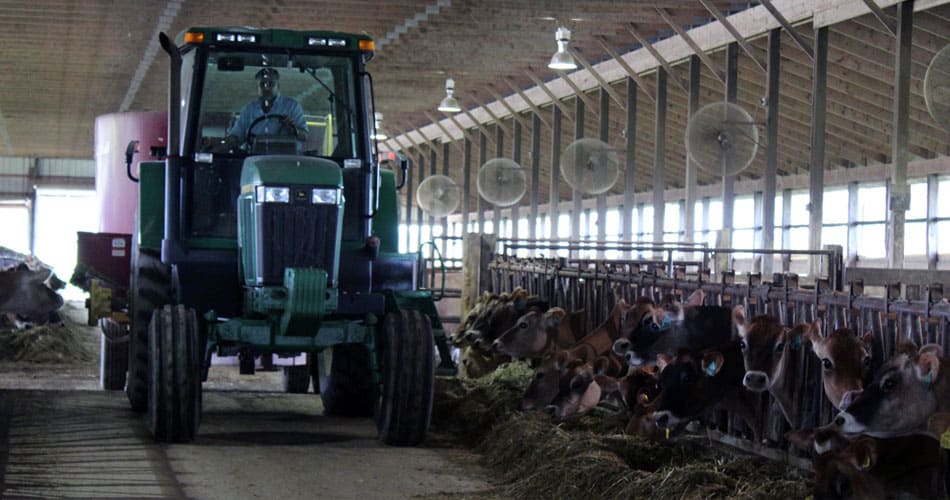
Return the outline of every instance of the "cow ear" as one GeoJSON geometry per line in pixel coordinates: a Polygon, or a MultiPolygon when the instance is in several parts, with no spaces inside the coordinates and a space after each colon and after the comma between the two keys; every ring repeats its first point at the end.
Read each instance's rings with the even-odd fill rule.
{"type": "Polygon", "coordinates": [[[805,339],[814,345],[820,343],[823,339],[820,333],[821,324],[819,319],[812,323],[804,323],[804,335],[805,339]]]}
{"type": "Polygon", "coordinates": [[[705,297],[705,292],[701,289],[697,289],[688,297],[687,301],[687,305],[692,306],[699,306],[703,305],[705,297]]]}
{"type": "Polygon", "coordinates": [[[659,353],[661,354],[657,354],[657,360],[656,364],[658,369],[658,372],[662,372],[671,362],[672,364],[672,357],[664,353],[659,353]]]}
{"type": "Polygon", "coordinates": [[[747,331],[746,324],[746,316],[745,309],[743,305],[736,305],[733,310],[733,320],[737,328],[738,333],[741,338],[745,339],[747,331]]]}
{"type": "Polygon", "coordinates": [[[856,466],[862,469],[869,469],[875,465],[877,460],[877,453],[876,442],[872,437],[863,436],[854,441],[850,446],[854,452],[856,462],[856,466]]]}
{"type": "Polygon", "coordinates": [[[929,343],[922,346],[918,351],[918,355],[922,355],[926,353],[932,353],[938,358],[943,357],[943,348],[938,344],[933,343],[929,343]]]}
{"type": "Polygon", "coordinates": [[[711,351],[704,354],[701,365],[703,371],[707,376],[712,377],[719,373],[724,363],[724,357],[720,351],[711,351]]]}
{"type": "Polygon", "coordinates": [[[940,358],[933,353],[928,351],[919,356],[917,362],[915,369],[915,373],[919,381],[928,386],[932,385],[937,381],[939,374],[940,358]]]}
{"type": "Polygon", "coordinates": [[[546,318],[550,320],[554,320],[555,322],[559,322],[565,317],[567,313],[563,308],[558,307],[554,307],[549,309],[544,313],[546,318]]]}
{"type": "Polygon", "coordinates": [[[790,329],[786,329],[783,333],[786,342],[788,342],[793,350],[798,350],[801,348],[804,338],[806,329],[800,325],[798,325],[790,329]]]}

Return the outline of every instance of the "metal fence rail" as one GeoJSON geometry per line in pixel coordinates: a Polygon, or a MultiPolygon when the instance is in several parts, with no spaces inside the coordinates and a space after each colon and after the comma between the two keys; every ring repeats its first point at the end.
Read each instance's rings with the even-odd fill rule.
{"type": "MultiPolygon", "coordinates": [[[[938,283],[925,287],[921,296],[902,297],[900,283],[888,284],[884,296],[866,296],[862,282],[855,281],[842,286],[840,274],[818,278],[810,285],[803,285],[796,274],[774,274],[771,282],[764,282],[760,274],[749,274],[737,277],[733,271],[722,272],[714,281],[705,270],[688,276],[683,266],[675,266],[672,273],[665,272],[665,266],[648,266],[638,262],[601,260],[597,261],[571,262],[564,259],[527,259],[498,255],[490,266],[493,292],[501,292],[520,287],[549,301],[550,305],[572,310],[583,308],[588,311],[589,328],[603,321],[620,296],[629,303],[644,295],[658,301],[668,293],[684,298],[698,288],[706,292],[706,303],[733,307],[740,304],[745,306],[749,317],[765,314],[775,316],[784,325],[791,326],[821,318],[824,334],[847,326],[860,336],[870,332],[874,338],[872,359],[876,368],[890,355],[898,342],[904,339],[917,343],[937,342],[947,351],[949,347],[950,305],[943,297],[943,284],[938,283]]],[[[758,406],[757,423],[767,443],[754,443],[744,438],[732,418],[717,418],[719,431],[712,434],[721,441],[772,458],[804,466],[798,454],[789,451],[782,435],[789,429],[780,411],[770,411],[772,401],[766,393],[758,406]]],[[[834,417],[834,409],[823,395],[820,363],[807,343],[794,360],[803,376],[795,388],[794,399],[798,413],[792,417],[795,428],[805,428],[828,423],[834,417]]]]}

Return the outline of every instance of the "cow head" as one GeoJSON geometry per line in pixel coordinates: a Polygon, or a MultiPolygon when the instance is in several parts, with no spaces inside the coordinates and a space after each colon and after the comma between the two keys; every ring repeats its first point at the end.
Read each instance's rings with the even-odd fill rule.
{"type": "Polygon", "coordinates": [[[770,389],[776,381],[781,380],[787,365],[792,357],[792,353],[801,349],[804,326],[792,329],[784,328],[774,316],[763,315],[747,320],[744,306],[740,305],[733,309],[733,320],[738,332],[746,372],[742,382],[745,387],[754,392],[762,392],[770,389]]]}
{"type": "Polygon", "coordinates": [[[492,351],[509,355],[515,358],[537,358],[548,352],[555,340],[561,320],[566,316],[566,310],[556,307],[544,312],[537,310],[532,310],[518,318],[514,325],[499,336],[492,344],[492,351]]]}
{"type": "Polygon", "coordinates": [[[623,311],[620,320],[620,337],[613,343],[612,352],[626,361],[632,366],[639,366],[651,360],[640,359],[636,354],[642,346],[651,344],[664,331],[670,328],[672,319],[663,309],[658,307],[647,297],[640,297],[637,302],[623,311]]]}
{"type": "Polygon", "coordinates": [[[938,409],[938,399],[934,387],[941,373],[942,348],[934,344],[927,344],[917,351],[911,343],[899,345],[898,350],[878,372],[871,383],[854,399],[848,407],[837,415],[834,422],[842,432],[849,434],[863,433],[881,437],[893,436],[925,429],[929,417],[938,409]]]}
{"type": "Polygon", "coordinates": [[[559,355],[543,360],[540,365],[535,371],[534,376],[530,382],[519,404],[519,408],[524,411],[542,409],[549,405],[555,398],[563,385],[568,385],[573,374],[570,370],[571,366],[561,352],[559,355]]]}
{"type": "Polygon", "coordinates": [[[722,369],[724,362],[723,355],[718,351],[710,351],[703,354],[701,358],[696,359],[687,353],[682,353],[674,360],[668,361],[664,355],[658,359],[659,375],[659,385],[664,396],[659,408],[654,414],[655,423],[662,428],[672,428],[683,425],[703,412],[717,402],[722,393],[712,387],[711,381],[722,369]]]}
{"type": "Polygon", "coordinates": [[[805,338],[811,342],[812,350],[822,363],[822,378],[825,394],[836,409],[845,410],[863,389],[871,370],[871,344],[874,338],[870,333],[859,338],[850,329],[844,328],[836,330],[826,337],[821,335],[822,320],[816,320],[805,330],[805,338]]]}
{"type": "Polygon", "coordinates": [[[884,485],[870,472],[877,462],[877,447],[874,439],[866,436],[857,439],[844,448],[824,453],[816,457],[814,461],[815,480],[814,491],[814,498],[855,499],[886,499],[884,485]]]}
{"type": "MultiPolygon", "coordinates": [[[[603,392],[590,365],[583,365],[568,371],[570,378],[562,377],[559,392],[550,405],[545,407],[545,411],[557,419],[563,420],[584,415],[594,408],[600,402],[603,392]],[[562,385],[566,379],[567,385],[562,385]]],[[[609,379],[602,378],[602,382],[609,379]]]]}

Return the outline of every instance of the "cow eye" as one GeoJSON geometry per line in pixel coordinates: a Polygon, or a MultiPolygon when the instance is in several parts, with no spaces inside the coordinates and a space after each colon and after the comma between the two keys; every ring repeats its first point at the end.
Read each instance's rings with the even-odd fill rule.
{"type": "Polygon", "coordinates": [[[784,348],[784,342],[780,342],[775,345],[775,352],[783,352],[784,348]]]}
{"type": "Polygon", "coordinates": [[[827,370],[831,370],[833,369],[833,365],[831,361],[827,358],[822,358],[821,360],[823,369],[827,370]]]}
{"type": "Polygon", "coordinates": [[[527,324],[526,322],[523,322],[519,323],[519,328],[521,329],[525,329],[527,328],[527,324]]]}
{"type": "Polygon", "coordinates": [[[740,340],[739,343],[741,350],[746,350],[748,346],[747,345],[745,341],[740,340]]]}
{"type": "Polygon", "coordinates": [[[535,376],[535,378],[539,380],[544,378],[544,373],[542,372],[537,372],[535,376]]]}
{"type": "Polygon", "coordinates": [[[882,389],[885,391],[889,392],[893,390],[896,386],[897,384],[895,380],[891,378],[887,378],[889,379],[885,379],[882,383],[882,389]]]}
{"type": "Polygon", "coordinates": [[[862,361],[862,364],[864,368],[870,368],[871,364],[871,357],[869,356],[865,356],[862,361]]]}

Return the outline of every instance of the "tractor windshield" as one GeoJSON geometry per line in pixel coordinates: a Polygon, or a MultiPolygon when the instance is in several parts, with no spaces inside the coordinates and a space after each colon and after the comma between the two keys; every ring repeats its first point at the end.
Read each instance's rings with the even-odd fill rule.
{"type": "Polygon", "coordinates": [[[357,157],[357,108],[353,58],[339,55],[296,54],[285,51],[263,52],[211,51],[206,58],[198,113],[196,150],[200,152],[241,154],[302,154],[342,159],[357,157]]]}

